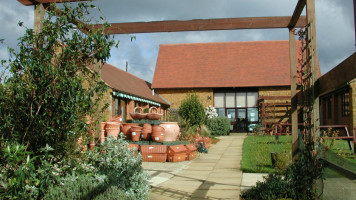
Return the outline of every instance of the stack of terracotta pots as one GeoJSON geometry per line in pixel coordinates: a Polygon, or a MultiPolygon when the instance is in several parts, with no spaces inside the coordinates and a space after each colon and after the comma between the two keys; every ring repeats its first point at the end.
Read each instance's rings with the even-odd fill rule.
{"type": "Polygon", "coordinates": [[[152,135],[152,140],[156,142],[162,142],[164,140],[165,134],[165,129],[162,127],[158,125],[154,125],[152,128],[152,132],[151,137],[152,135]]]}
{"type": "Polygon", "coordinates": [[[133,126],[137,126],[140,124],[136,123],[124,123],[122,124],[122,128],[121,133],[122,131],[125,136],[126,141],[127,140],[131,140],[131,127],[133,126]]]}
{"type": "Polygon", "coordinates": [[[113,136],[116,140],[120,132],[120,128],[121,124],[118,122],[106,122],[105,129],[105,130],[107,137],[112,136],[113,136]]]}
{"type": "Polygon", "coordinates": [[[144,126],[143,127],[141,135],[141,139],[145,140],[149,140],[151,139],[152,127],[150,124],[146,123],[142,125],[144,126]]]}
{"type": "Polygon", "coordinates": [[[137,125],[133,125],[135,126],[131,126],[131,131],[130,129],[131,135],[131,140],[134,141],[138,141],[140,140],[140,136],[142,131],[142,127],[141,127],[137,125]]]}

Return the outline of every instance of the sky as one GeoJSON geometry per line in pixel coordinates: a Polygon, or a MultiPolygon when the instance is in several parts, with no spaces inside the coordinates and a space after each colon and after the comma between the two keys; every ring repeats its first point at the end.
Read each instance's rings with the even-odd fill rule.
{"type": "MultiPolygon", "coordinates": [[[[298,0],[97,0],[93,2],[99,9],[109,23],[151,21],[174,20],[184,20],[218,18],[257,17],[280,16],[291,16],[298,0]]],[[[160,44],[198,43],[215,42],[246,41],[283,40],[288,40],[288,29],[257,29],[255,30],[238,30],[216,31],[185,32],[167,33],[152,33],[125,35],[114,35],[115,39],[120,41],[119,47],[111,50],[111,58],[106,62],[124,70],[127,61],[129,72],[149,82],[152,81],[160,44]],[[131,36],[135,36],[136,40],[131,41],[131,36]]],[[[355,34],[353,8],[353,0],[316,0],[316,24],[318,55],[322,74],[324,74],[355,52],[355,34]]],[[[1,0],[0,11],[0,39],[5,39],[4,44],[0,44],[0,59],[8,59],[7,46],[16,48],[18,38],[22,36],[25,30],[17,25],[20,20],[26,27],[33,28],[34,6],[24,6],[16,0],[1,0]]],[[[92,15],[97,18],[101,12],[93,12],[92,15]]]]}

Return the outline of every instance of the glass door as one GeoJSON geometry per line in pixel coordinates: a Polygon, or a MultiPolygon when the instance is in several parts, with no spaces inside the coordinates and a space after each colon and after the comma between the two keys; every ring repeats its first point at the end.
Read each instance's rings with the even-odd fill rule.
{"type": "Polygon", "coordinates": [[[247,130],[247,125],[246,112],[246,108],[241,108],[237,109],[237,115],[236,128],[237,132],[246,132],[247,130]]]}
{"type": "Polygon", "coordinates": [[[230,131],[233,131],[236,124],[236,112],[235,108],[230,108],[225,110],[227,110],[227,116],[230,120],[230,131]]]}

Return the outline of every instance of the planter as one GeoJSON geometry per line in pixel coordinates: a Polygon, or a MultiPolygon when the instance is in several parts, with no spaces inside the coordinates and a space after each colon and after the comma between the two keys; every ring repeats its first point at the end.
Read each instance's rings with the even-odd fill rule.
{"type": "Polygon", "coordinates": [[[114,129],[115,128],[120,129],[121,124],[118,122],[106,122],[106,124],[105,129],[109,128],[110,129],[114,129]]]}
{"type": "Polygon", "coordinates": [[[122,126],[122,128],[121,132],[123,132],[125,136],[126,141],[127,140],[130,140],[131,138],[131,134],[130,130],[132,126],[138,126],[138,124],[136,123],[123,123],[122,126]]]}
{"type": "Polygon", "coordinates": [[[106,121],[109,122],[117,122],[121,123],[122,122],[122,118],[121,115],[117,115],[119,116],[116,116],[106,121]]]}
{"type": "Polygon", "coordinates": [[[165,133],[163,132],[155,132],[150,136],[152,136],[152,140],[156,142],[163,142],[165,135],[165,133]]]}
{"type": "Polygon", "coordinates": [[[151,120],[158,120],[164,115],[159,113],[158,114],[158,109],[155,107],[150,107],[149,112],[147,115],[147,118],[151,120]]]}
{"type": "Polygon", "coordinates": [[[135,131],[131,130],[131,140],[134,141],[139,141],[140,139],[140,137],[141,131],[135,131]]]}
{"type": "Polygon", "coordinates": [[[106,128],[107,137],[112,136],[115,138],[113,139],[117,139],[117,138],[120,132],[120,128],[106,128]]]}
{"type": "Polygon", "coordinates": [[[163,132],[166,130],[164,128],[158,125],[154,125],[152,128],[152,133],[157,132],[163,132]]]}
{"type": "Polygon", "coordinates": [[[164,141],[176,141],[178,138],[180,134],[180,132],[179,127],[177,122],[161,122],[161,124],[160,126],[164,128],[165,132],[165,136],[164,141]]]}
{"type": "Polygon", "coordinates": [[[135,106],[134,111],[133,113],[129,113],[132,118],[135,119],[145,119],[147,115],[147,113],[143,113],[143,111],[141,107],[136,107],[135,106]]]}
{"type": "Polygon", "coordinates": [[[144,140],[148,141],[151,140],[151,133],[146,131],[142,131],[141,134],[141,139],[144,140]]]}
{"type": "Polygon", "coordinates": [[[152,126],[150,124],[146,123],[144,124],[143,125],[143,130],[145,130],[149,132],[152,132],[152,126]]]}

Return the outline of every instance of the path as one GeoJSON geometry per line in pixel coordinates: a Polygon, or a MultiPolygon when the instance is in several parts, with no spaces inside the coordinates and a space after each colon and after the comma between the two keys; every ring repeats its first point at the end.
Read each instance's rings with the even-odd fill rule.
{"type": "MultiPolygon", "coordinates": [[[[153,183],[150,195],[150,200],[189,199],[239,199],[242,174],[240,170],[240,162],[242,158],[242,147],[245,136],[237,135],[232,135],[230,136],[222,136],[217,144],[210,146],[209,153],[197,158],[189,163],[185,168],[180,170],[178,169],[169,173],[166,173],[166,176],[160,177],[160,179],[167,180],[155,185],[153,183]]],[[[160,173],[158,169],[157,171],[150,175],[160,173]]]]}

